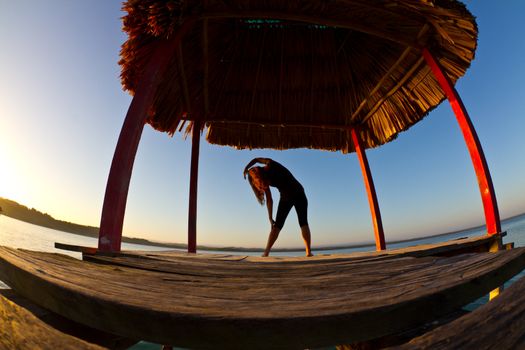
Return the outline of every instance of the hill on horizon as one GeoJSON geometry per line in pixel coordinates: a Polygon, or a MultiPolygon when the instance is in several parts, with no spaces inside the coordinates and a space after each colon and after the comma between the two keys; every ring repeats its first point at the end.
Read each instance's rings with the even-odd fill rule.
{"type": "Polygon", "coordinates": [[[37,225],[53,229],[86,236],[94,237],[98,237],[98,227],[82,225],[55,219],[49,214],[40,212],[34,208],[30,208],[15,201],[1,197],[0,198],[0,213],[7,216],[18,220],[37,225]]]}
{"type": "MultiPolygon", "coordinates": [[[[42,212],[34,208],[30,208],[15,201],[6,198],[0,197],[0,213],[11,218],[32,224],[56,230],[74,234],[96,238],[98,238],[99,228],[94,226],[82,225],[61,220],[57,220],[50,215],[42,212]]],[[[188,245],[180,243],[169,243],[153,242],[146,239],[127,237],[123,236],[121,241],[128,243],[163,247],[179,249],[186,249],[188,245]]]]}
{"type": "MultiPolygon", "coordinates": [[[[0,197],[0,214],[22,221],[32,224],[56,230],[94,238],[98,238],[99,231],[99,227],[78,224],[56,219],[50,215],[42,212],[34,208],[30,208],[15,201],[6,198],[0,197]]],[[[123,236],[122,242],[145,245],[178,249],[187,249],[187,244],[181,243],[170,243],[156,242],[141,238],[135,238],[123,236]]],[[[198,245],[198,249],[222,251],[226,250],[231,251],[254,251],[256,252],[263,251],[262,248],[219,247],[213,247],[198,245]]],[[[275,250],[285,251],[288,249],[284,248],[275,250]]]]}

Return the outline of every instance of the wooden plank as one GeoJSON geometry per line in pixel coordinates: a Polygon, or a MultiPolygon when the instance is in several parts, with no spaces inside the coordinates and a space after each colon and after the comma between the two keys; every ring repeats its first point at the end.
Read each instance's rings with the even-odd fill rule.
{"type": "Polygon", "coordinates": [[[442,326],[395,349],[398,349],[501,349],[525,349],[525,277],[521,279],[502,292],[499,297],[468,314],[448,324],[442,326]]]}
{"type": "Polygon", "coordinates": [[[67,334],[60,332],[39,319],[30,312],[11,301],[0,294],[0,349],[72,349],[99,350],[103,348],[76,338],[67,334]]]}
{"type": "Polygon", "coordinates": [[[462,316],[470,312],[463,309],[459,309],[449,314],[421,325],[413,329],[403,331],[399,333],[389,335],[365,341],[349,344],[337,345],[335,350],[368,350],[383,349],[404,344],[442,325],[453,321],[462,316]]]}
{"type": "Polygon", "coordinates": [[[0,289],[0,297],[3,297],[23,310],[23,312],[27,312],[36,317],[41,322],[51,327],[59,332],[101,347],[116,350],[122,350],[127,349],[138,342],[137,340],[128,339],[120,336],[100,331],[83,325],[65,318],[48,310],[44,309],[25,298],[17,294],[12,289],[0,289]]]}
{"type": "MultiPolygon", "coordinates": [[[[194,259],[234,261],[242,261],[266,263],[289,263],[287,262],[309,264],[321,260],[326,260],[335,261],[341,259],[346,261],[351,260],[376,260],[403,257],[448,256],[468,253],[481,252],[488,252],[492,243],[504,236],[504,231],[501,235],[489,236],[485,235],[468,238],[462,238],[443,242],[424,244],[401,248],[384,250],[385,251],[370,251],[349,253],[327,254],[317,254],[313,257],[275,256],[265,257],[229,254],[213,253],[198,253],[189,255],[181,251],[124,251],[111,255],[114,256],[126,256],[167,260],[173,260],[190,258],[194,259]]],[[[104,254],[97,252],[97,256],[104,254]]]]}
{"type": "MultiPolygon", "coordinates": [[[[268,263],[275,262],[284,263],[290,261],[307,263],[313,260],[321,260],[328,259],[332,260],[341,258],[346,259],[375,259],[399,257],[447,256],[475,252],[488,252],[491,245],[496,241],[506,235],[505,231],[499,235],[489,236],[484,235],[468,238],[463,238],[442,242],[427,244],[416,245],[403,248],[390,249],[382,252],[376,252],[372,251],[338,254],[319,254],[309,258],[288,256],[272,256],[264,258],[239,254],[209,253],[193,254],[189,255],[181,250],[151,251],[126,251],[111,253],[98,251],[97,248],[84,246],[73,245],[56,242],[55,248],[64,250],[80,252],[90,255],[96,254],[100,256],[136,256],[144,258],[167,259],[181,257],[187,257],[220,260],[231,260],[238,261],[242,260],[268,263]]],[[[510,249],[515,246],[512,242],[505,245],[506,249],[510,249]]]]}
{"type": "Polygon", "coordinates": [[[227,274],[233,271],[241,271],[241,273],[256,273],[264,269],[266,278],[274,271],[282,271],[282,264],[288,264],[288,275],[295,271],[301,273],[300,265],[308,265],[315,264],[318,271],[329,271],[343,262],[347,264],[353,262],[378,261],[403,257],[420,257],[437,255],[452,256],[460,253],[487,252],[493,241],[497,239],[497,236],[482,236],[439,243],[429,244],[377,252],[361,252],[348,254],[318,255],[310,258],[300,257],[271,257],[265,258],[250,256],[244,256],[224,254],[189,254],[177,251],[155,252],[145,252],[129,251],[110,255],[99,252],[95,255],[84,255],[84,260],[104,264],[122,266],[152,271],[190,275],[201,274],[217,274],[221,269],[226,271],[220,273],[227,274]],[[229,261],[243,261],[251,264],[230,264],[229,261]]]}
{"type": "Polygon", "coordinates": [[[79,252],[87,254],[93,254],[97,253],[97,248],[93,247],[89,247],[76,245],[66,244],[65,243],[55,242],[54,247],[57,249],[65,250],[68,251],[79,252]]]}
{"type": "MultiPolygon", "coordinates": [[[[377,259],[406,256],[418,257],[435,255],[438,256],[450,256],[467,253],[476,252],[488,252],[493,243],[505,236],[506,231],[498,235],[486,236],[486,235],[468,238],[462,238],[449,241],[427,244],[417,245],[403,248],[391,249],[379,253],[371,251],[340,254],[319,254],[306,260],[302,257],[282,256],[274,256],[262,258],[255,256],[251,256],[235,254],[215,253],[192,254],[191,257],[219,260],[245,260],[249,261],[272,262],[302,261],[306,263],[311,260],[329,259],[332,260],[342,257],[345,259],[377,259]]],[[[111,252],[102,252],[93,247],[81,246],[55,242],[55,248],[70,251],[81,252],[85,255],[112,256],[139,256],[143,258],[168,259],[171,257],[187,257],[187,254],[180,250],[152,251],[133,251],[111,252]]],[[[514,243],[511,242],[504,245],[505,250],[514,248],[514,243]]],[[[96,257],[90,261],[97,261],[96,257]]]]}
{"type": "MultiPolygon", "coordinates": [[[[186,257],[186,263],[159,261],[167,271],[162,272],[122,266],[93,264],[57,254],[24,251],[0,247],[0,278],[22,295],[44,307],[73,320],[111,333],[190,348],[304,348],[346,343],[375,338],[414,327],[433,318],[444,315],[481,296],[523,269],[525,265],[525,249],[447,257],[397,258],[374,260],[311,260],[281,263],[218,260],[186,257]]],[[[144,259],[149,265],[155,259],[144,259]]]]}

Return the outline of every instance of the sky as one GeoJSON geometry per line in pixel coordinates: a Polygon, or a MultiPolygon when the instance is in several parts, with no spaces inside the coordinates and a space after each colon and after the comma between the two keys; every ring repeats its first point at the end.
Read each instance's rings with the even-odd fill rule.
{"type": "MultiPolygon", "coordinates": [[[[119,49],[126,37],[121,28],[121,2],[113,0],[0,0],[0,196],[48,213],[58,219],[98,227],[111,159],[131,97],[120,85],[119,49]]],[[[245,164],[255,157],[270,157],[285,165],[303,185],[309,200],[309,217],[313,247],[373,242],[373,229],[365,187],[356,155],[302,149],[285,151],[241,150],[207,144],[203,137],[201,143],[198,203],[197,241],[200,245],[264,247],[269,230],[266,209],[258,204],[242,173],[245,164]]],[[[450,105],[445,101],[425,119],[399,135],[395,141],[367,152],[376,188],[387,242],[442,233],[484,224],[483,210],[476,178],[468,152],[450,105]]],[[[466,1],[467,8],[476,16],[479,29],[478,48],[471,67],[456,85],[479,136],[492,175],[501,217],[505,218],[525,212],[525,43],[524,39],[525,2],[521,0],[501,1],[466,1]]],[[[124,235],[165,242],[186,242],[191,141],[177,134],[173,137],[155,131],[147,125],[144,129],[131,180],[124,225],[124,235]]],[[[292,210],[275,247],[302,247],[296,216],[292,210]]]]}

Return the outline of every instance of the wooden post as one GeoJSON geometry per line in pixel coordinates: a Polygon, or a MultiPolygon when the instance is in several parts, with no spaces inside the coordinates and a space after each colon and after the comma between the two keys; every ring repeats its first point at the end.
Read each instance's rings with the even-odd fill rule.
{"type": "Polygon", "coordinates": [[[120,252],[124,217],[128,191],[134,161],[149,108],[151,107],[156,90],[171,59],[184,34],[194,21],[192,20],[184,23],[177,33],[169,40],[160,40],[143,74],[127,113],[117,144],[113,158],[107,183],[100,223],[98,249],[101,251],[120,252]]]}
{"type": "Polygon", "coordinates": [[[487,163],[478,137],[464,105],[459,95],[431,53],[425,48],[423,51],[423,55],[444,92],[452,107],[462,132],[470,154],[477,177],[485,214],[487,232],[490,236],[501,232],[501,227],[499,214],[495,192],[487,163]]]}
{"type": "MultiPolygon", "coordinates": [[[[492,243],[489,248],[489,252],[496,252],[504,249],[502,242],[502,238],[500,237],[493,242],[492,243]]],[[[500,286],[490,291],[489,296],[489,301],[492,300],[497,297],[502,293],[504,289],[503,285],[500,286]]]]}
{"type": "Polygon", "coordinates": [[[374,229],[375,240],[376,244],[376,250],[379,251],[386,249],[383,227],[376,193],[374,184],[366,154],[363,148],[360,140],[354,128],[352,128],[350,132],[355,149],[358,156],[368,197],[374,229]]]}
{"type": "Polygon", "coordinates": [[[199,121],[195,121],[192,130],[192,147],[191,158],[190,181],[189,203],[188,226],[188,253],[196,253],[196,240],[197,204],[198,173],[199,154],[200,144],[201,124],[199,121]]]}

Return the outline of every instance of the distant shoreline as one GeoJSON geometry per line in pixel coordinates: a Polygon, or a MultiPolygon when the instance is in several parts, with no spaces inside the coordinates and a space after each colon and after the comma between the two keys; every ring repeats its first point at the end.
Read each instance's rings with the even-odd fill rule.
{"type": "MultiPolygon", "coordinates": [[[[123,236],[123,242],[150,246],[177,249],[187,249],[187,245],[180,243],[167,243],[151,241],[144,239],[127,237],[123,236]]],[[[479,229],[483,228],[486,225],[479,225],[471,227],[443,233],[420,237],[397,240],[387,242],[390,244],[395,244],[432,238],[451,235],[464,231],[479,229]]],[[[216,247],[201,245],[197,245],[198,250],[215,251],[240,252],[264,252],[263,248],[230,247],[216,247]]],[[[375,247],[375,242],[372,241],[368,243],[346,244],[340,245],[318,246],[313,247],[314,250],[324,250],[322,251],[349,249],[371,247],[375,247]]],[[[292,247],[290,248],[273,248],[272,251],[279,252],[294,252],[303,251],[304,247],[292,247]]],[[[521,213],[501,220],[504,221],[511,220],[513,219],[525,215],[525,213],[521,213]]]]}
{"type": "MultiPolygon", "coordinates": [[[[0,214],[22,221],[40,226],[65,232],[94,238],[98,238],[98,227],[81,225],[55,219],[48,214],[39,211],[33,208],[29,208],[14,201],[0,197],[0,214]]],[[[122,242],[155,247],[186,250],[188,244],[180,243],[169,243],[152,241],[145,239],[122,236],[122,242]]],[[[197,245],[198,250],[214,251],[243,252],[263,252],[264,248],[226,247],[218,247],[202,245],[197,245]]],[[[351,249],[369,247],[374,247],[376,244],[372,241],[368,243],[347,244],[324,246],[315,246],[314,250],[332,250],[351,249]]],[[[474,227],[422,237],[398,240],[387,242],[390,244],[394,244],[449,235],[468,230],[472,230],[481,228],[485,225],[480,225],[474,227]]],[[[274,248],[273,251],[278,252],[293,252],[302,251],[303,247],[295,247],[293,248],[274,248]]],[[[525,212],[502,220],[503,221],[510,220],[525,215],[525,212]]]]}

